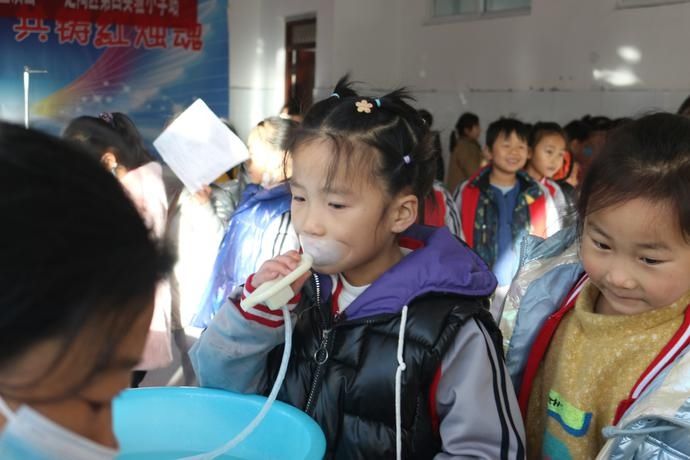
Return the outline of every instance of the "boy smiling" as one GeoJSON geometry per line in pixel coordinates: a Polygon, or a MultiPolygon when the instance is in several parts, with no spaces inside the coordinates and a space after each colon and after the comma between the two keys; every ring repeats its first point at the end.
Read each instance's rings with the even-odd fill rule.
{"type": "Polygon", "coordinates": [[[492,308],[493,315],[498,320],[501,315],[500,307],[506,290],[517,270],[519,243],[525,235],[530,234],[546,237],[547,198],[539,186],[523,169],[527,161],[529,126],[516,119],[502,118],[489,125],[486,137],[486,152],[492,163],[460,185],[454,194],[461,218],[461,238],[476,251],[491,268],[499,282],[492,308]]]}

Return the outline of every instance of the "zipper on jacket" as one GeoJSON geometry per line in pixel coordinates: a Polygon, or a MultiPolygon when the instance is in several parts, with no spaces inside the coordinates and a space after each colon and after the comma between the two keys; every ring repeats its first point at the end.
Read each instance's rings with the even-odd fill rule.
{"type": "Polygon", "coordinates": [[[316,294],[316,305],[321,313],[322,323],[322,337],[319,346],[315,352],[313,358],[317,365],[314,375],[305,407],[304,412],[313,417],[314,403],[317,391],[320,389],[322,382],[326,365],[330,357],[329,352],[335,330],[339,326],[363,324],[373,324],[382,323],[389,320],[394,315],[388,314],[377,317],[351,321],[346,320],[342,322],[337,321],[341,315],[332,315],[329,310],[328,315],[330,321],[326,319],[321,311],[321,297],[320,292],[321,288],[318,276],[315,273],[313,276],[316,294]]]}
{"type": "Polygon", "coordinates": [[[315,399],[316,391],[320,388],[323,378],[324,368],[329,358],[329,345],[332,329],[329,324],[325,320],[321,311],[321,303],[320,282],[317,274],[314,274],[313,277],[315,285],[317,308],[321,314],[322,320],[322,338],[319,347],[315,352],[313,358],[317,365],[312,382],[307,401],[305,407],[304,412],[312,416],[313,404],[315,399]]]}

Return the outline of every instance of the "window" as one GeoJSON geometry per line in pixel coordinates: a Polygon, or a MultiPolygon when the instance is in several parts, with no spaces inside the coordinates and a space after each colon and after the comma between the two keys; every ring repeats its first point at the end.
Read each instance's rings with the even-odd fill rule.
{"type": "Polygon", "coordinates": [[[649,6],[655,6],[668,4],[681,3],[686,3],[690,0],[617,0],[617,4],[618,8],[631,8],[649,6]]]}
{"type": "Polygon", "coordinates": [[[481,0],[434,0],[434,6],[433,17],[445,17],[466,14],[475,14],[479,12],[479,4],[481,0]]]}
{"type": "Polygon", "coordinates": [[[436,19],[463,16],[480,16],[494,13],[515,12],[522,12],[529,11],[531,4],[531,0],[433,0],[433,5],[432,18],[436,19]]]}
{"type": "Polygon", "coordinates": [[[486,8],[485,7],[486,12],[502,11],[515,10],[522,10],[529,9],[531,4],[531,0],[485,0],[486,8]]]}

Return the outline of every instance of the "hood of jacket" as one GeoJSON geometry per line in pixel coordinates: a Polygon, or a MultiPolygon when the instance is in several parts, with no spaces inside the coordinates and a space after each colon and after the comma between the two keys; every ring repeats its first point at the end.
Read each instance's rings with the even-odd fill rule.
{"type": "MultiPolygon", "coordinates": [[[[446,227],[436,228],[419,225],[414,225],[400,236],[400,247],[413,250],[375,281],[348,307],[345,313],[346,319],[353,320],[383,314],[397,314],[415,298],[432,293],[441,293],[472,297],[482,297],[489,296],[494,292],[496,285],[496,278],[480,257],[451,233],[446,227]]],[[[325,293],[330,293],[332,284],[330,275],[319,275],[325,293]]]]}

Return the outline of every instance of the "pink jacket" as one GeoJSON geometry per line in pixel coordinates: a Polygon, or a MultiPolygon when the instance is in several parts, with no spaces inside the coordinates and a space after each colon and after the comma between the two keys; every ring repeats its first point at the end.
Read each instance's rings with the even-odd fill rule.
{"type": "MultiPolygon", "coordinates": [[[[162,170],[161,165],[155,162],[150,162],[138,168],[130,171],[120,180],[123,186],[129,194],[154,236],[159,239],[163,238],[165,232],[168,209],[167,198],[162,177],[162,170]]],[[[150,370],[167,367],[172,361],[171,329],[170,325],[171,305],[171,293],[168,281],[162,281],[156,291],[153,317],[148,336],[144,349],[142,359],[136,369],[143,370],[150,370]]]]}

